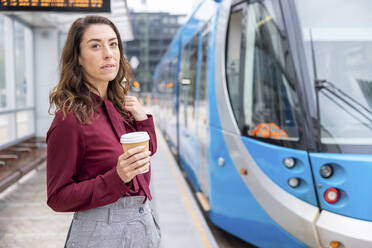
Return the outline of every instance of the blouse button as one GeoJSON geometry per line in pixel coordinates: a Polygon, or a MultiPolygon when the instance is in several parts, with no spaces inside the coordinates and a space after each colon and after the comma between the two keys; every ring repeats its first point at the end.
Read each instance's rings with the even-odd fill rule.
{"type": "Polygon", "coordinates": [[[139,209],[139,213],[141,213],[141,215],[144,211],[143,207],[140,207],[139,209]]]}

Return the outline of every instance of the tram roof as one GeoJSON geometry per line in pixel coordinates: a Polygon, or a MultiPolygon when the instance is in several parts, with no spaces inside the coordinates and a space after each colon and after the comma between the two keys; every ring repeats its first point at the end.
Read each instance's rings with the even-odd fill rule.
{"type": "Polygon", "coordinates": [[[166,63],[171,59],[178,55],[179,44],[181,43],[181,47],[188,43],[194,36],[196,34],[202,29],[203,25],[209,21],[213,15],[218,5],[218,1],[208,0],[202,0],[198,2],[198,3],[192,13],[186,18],[186,22],[180,28],[172,40],[166,52],[162,58],[160,62],[155,69],[154,73],[154,77],[158,76],[159,70],[160,65],[166,63]]]}

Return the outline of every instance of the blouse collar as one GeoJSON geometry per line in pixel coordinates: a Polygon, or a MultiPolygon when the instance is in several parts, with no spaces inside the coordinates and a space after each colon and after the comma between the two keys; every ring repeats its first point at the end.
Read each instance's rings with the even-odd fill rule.
{"type": "Polygon", "coordinates": [[[113,105],[113,103],[108,99],[103,99],[102,97],[91,91],[92,97],[99,103],[103,102],[108,113],[112,116],[114,111],[115,112],[117,112],[113,115],[117,115],[121,117],[118,117],[124,122],[128,124],[128,123],[117,111],[113,105]]]}
{"type": "Polygon", "coordinates": [[[104,101],[106,100],[102,98],[102,97],[91,91],[90,92],[94,99],[98,102],[104,101]]]}

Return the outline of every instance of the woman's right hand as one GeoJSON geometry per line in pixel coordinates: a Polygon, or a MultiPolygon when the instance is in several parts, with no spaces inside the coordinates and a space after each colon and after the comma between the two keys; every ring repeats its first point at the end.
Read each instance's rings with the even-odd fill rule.
{"type": "Polygon", "coordinates": [[[149,156],[151,153],[150,151],[146,151],[146,146],[139,146],[134,148],[130,149],[121,155],[119,156],[116,168],[118,174],[124,183],[130,182],[135,176],[144,172],[148,169],[150,162],[151,157],[149,156]]]}

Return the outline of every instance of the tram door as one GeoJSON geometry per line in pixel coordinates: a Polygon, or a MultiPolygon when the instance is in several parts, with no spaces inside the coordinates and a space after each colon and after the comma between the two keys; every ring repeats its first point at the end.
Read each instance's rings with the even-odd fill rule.
{"type": "Polygon", "coordinates": [[[177,57],[176,57],[171,60],[171,61],[167,71],[169,80],[166,85],[167,111],[166,116],[167,116],[164,120],[164,122],[168,122],[168,124],[163,126],[167,126],[168,130],[167,131],[169,135],[169,140],[171,140],[171,144],[173,148],[177,148],[179,140],[178,139],[177,133],[178,125],[177,127],[178,119],[177,120],[178,116],[177,117],[178,109],[178,96],[174,82],[176,82],[177,78],[177,57]]]}
{"type": "Polygon", "coordinates": [[[198,175],[201,189],[206,196],[209,197],[209,186],[207,156],[207,150],[210,142],[209,131],[209,109],[207,97],[207,68],[208,52],[209,28],[208,23],[204,27],[200,36],[201,48],[200,52],[201,52],[198,65],[199,70],[198,71],[198,86],[197,91],[198,93],[196,115],[197,117],[197,126],[198,148],[198,158],[199,168],[198,175]]]}
{"type": "Polygon", "coordinates": [[[182,63],[181,67],[182,71],[181,89],[180,96],[179,126],[179,135],[180,139],[179,148],[179,156],[182,167],[183,167],[196,190],[199,190],[199,184],[197,176],[199,170],[198,161],[197,136],[196,108],[196,89],[198,48],[198,35],[195,35],[183,48],[182,63]]]}

